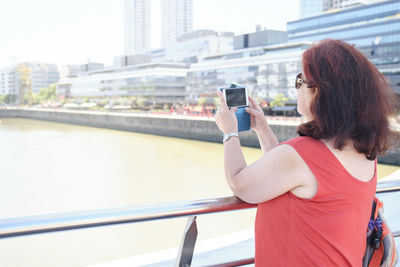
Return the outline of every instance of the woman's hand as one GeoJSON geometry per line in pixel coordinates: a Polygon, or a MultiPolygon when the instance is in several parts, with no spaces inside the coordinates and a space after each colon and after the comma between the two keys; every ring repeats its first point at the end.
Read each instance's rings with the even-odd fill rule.
{"type": "Polygon", "coordinates": [[[252,97],[249,97],[250,103],[249,107],[245,109],[250,115],[250,124],[252,129],[258,134],[267,131],[269,127],[267,121],[261,108],[252,97]]]}
{"type": "Polygon", "coordinates": [[[218,95],[220,99],[220,103],[221,103],[215,115],[215,120],[218,127],[224,134],[234,132],[238,133],[238,125],[237,118],[235,114],[236,108],[229,109],[223,96],[221,91],[218,90],[218,95]]]}

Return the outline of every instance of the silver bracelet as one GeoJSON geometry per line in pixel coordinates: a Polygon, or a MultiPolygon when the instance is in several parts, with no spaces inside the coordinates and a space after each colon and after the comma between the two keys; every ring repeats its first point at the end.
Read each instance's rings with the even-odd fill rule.
{"type": "Polygon", "coordinates": [[[236,136],[234,137],[239,137],[239,134],[235,132],[230,132],[232,133],[228,133],[224,135],[223,139],[223,143],[224,143],[230,139],[231,137],[236,136]]]}

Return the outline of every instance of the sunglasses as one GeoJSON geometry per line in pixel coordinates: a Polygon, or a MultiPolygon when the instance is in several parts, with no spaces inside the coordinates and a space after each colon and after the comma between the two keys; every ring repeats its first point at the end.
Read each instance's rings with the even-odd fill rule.
{"type": "Polygon", "coordinates": [[[296,77],[295,84],[296,89],[299,89],[303,83],[307,84],[308,89],[309,88],[312,88],[313,86],[308,83],[304,80],[302,78],[302,73],[298,73],[296,77]]]}

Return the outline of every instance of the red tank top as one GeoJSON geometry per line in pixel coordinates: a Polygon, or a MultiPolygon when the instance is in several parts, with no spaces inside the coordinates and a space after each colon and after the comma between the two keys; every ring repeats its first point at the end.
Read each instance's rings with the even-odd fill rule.
{"type": "Polygon", "coordinates": [[[292,146],[308,166],[318,181],[318,189],[316,195],[310,199],[300,198],[294,195],[290,191],[276,198],[258,205],[255,226],[255,266],[361,266],[366,243],[366,230],[370,215],[372,202],[376,189],[377,178],[375,161],[375,177],[368,182],[363,182],[353,177],[342,165],[330,150],[321,141],[306,137],[297,137],[284,143],[292,146]]]}

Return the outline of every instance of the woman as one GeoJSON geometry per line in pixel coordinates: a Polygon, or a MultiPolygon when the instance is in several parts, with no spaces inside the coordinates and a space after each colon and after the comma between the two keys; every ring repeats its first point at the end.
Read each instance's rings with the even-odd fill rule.
{"type": "MultiPolygon", "coordinates": [[[[279,145],[268,124],[261,109],[251,97],[248,112],[251,116],[251,127],[257,133],[263,153],[262,157],[251,165],[247,165],[243,156],[238,136],[233,136],[224,142],[224,159],[226,179],[234,194],[246,202],[259,203],[257,212],[255,228],[256,266],[361,266],[365,249],[366,231],[377,181],[376,168],[376,156],[383,153],[389,148],[392,135],[388,117],[394,114],[393,92],[383,76],[367,58],[349,44],[338,40],[326,39],[312,46],[303,53],[302,63],[304,72],[296,77],[296,86],[298,90],[297,107],[299,113],[303,115],[306,121],[298,127],[299,136],[279,145]]],[[[229,110],[221,93],[218,92],[222,104],[215,117],[217,125],[224,134],[237,133],[237,121],[233,109],[229,110]]]]}

